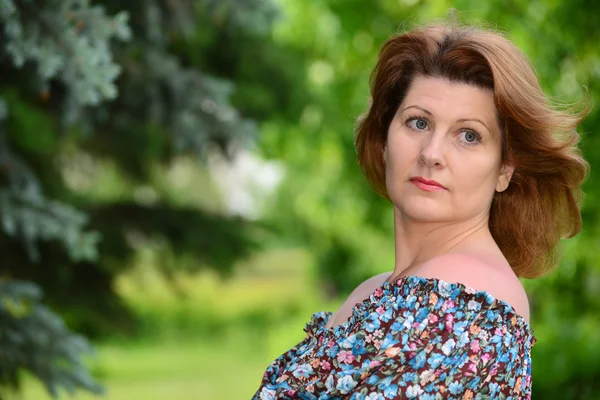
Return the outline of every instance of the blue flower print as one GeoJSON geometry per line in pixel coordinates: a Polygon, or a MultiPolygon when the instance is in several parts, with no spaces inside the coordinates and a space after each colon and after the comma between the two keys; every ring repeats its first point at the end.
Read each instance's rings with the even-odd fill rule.
{"type": "Polygon", "coordinates": [[[494,298],[488,293],[438,279],[407,276],[392,282],[385,282],[369,297],[356,305],[351,319],[341,327],[327,328],[326,324],[333,314],[328,312],[316,312],[304,329],[307,335],[299,344],[273,361],[264,374],[262,381],[252,400],[296,398],[306,400],[380,400],[403,399],[435,400],[448,398],[481,400],[486,399],[531,400],[531,348],[536,343],[531,328],[508,304],[494,298]]]}
{"type": "Polygon", "coordinates": [[[348,349],[353,348],[354,345],[357,339],[357,336],[355,334],[348,336],[348,337],[341,341],[340,346],[342,348],[348,349]]]}
{"type": "Polygon", "coordinates": [[[425,351],[423,350],[418,353],[408,364],[416,370],[423,368],[427,360],[427,355],[425,351]]]}
{"type": "Polygon", "coordinates": [[[462,383],[458,382],[451,382],[448,388],[450,393],[453,394],[458,394],[463,390],[463,386],[462,383]]]}
{"type": "Polygon", "coordinates": [[[293,374],[297,379],[301,376],[305,378],[307,378],[313,373],[313,369],[311,365],[309,364],[302,364],[298,366],[297,366],[293,372],[293,374]]]}
{"type": "Polygon", "coordinates": [[[357,384],[359,382],[357,382],[349,375],[348,375],[339,379],[336,387],[340,392],[340,393],[345,394],[349,393],[357,384]]]}
{"type": "Polygon", "coordinates": [[[398,392],[398,385],[394,384],[390,384],[384,387],[383,388],[383,394],[384,398],[391,399],[397,398],[398,392]]]}

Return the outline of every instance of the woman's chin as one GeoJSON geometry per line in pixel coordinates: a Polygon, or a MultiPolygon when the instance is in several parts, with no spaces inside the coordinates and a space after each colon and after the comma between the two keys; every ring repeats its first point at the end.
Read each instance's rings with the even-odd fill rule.
{"type": "Polygon", "coordinates": [[[412,219],[427,222],[441,222],[447,220],[450,215],[442,204],[429,202],[421,200],[420,202],[414,202],[402,205],[398,208],[401,213],[412,219]]]}

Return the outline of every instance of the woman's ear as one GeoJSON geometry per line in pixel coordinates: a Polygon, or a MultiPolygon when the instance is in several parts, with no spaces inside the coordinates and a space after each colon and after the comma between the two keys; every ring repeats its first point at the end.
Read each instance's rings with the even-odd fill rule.
{"type": "Polygon", "coordinates": [[[506,190],[512,178],[515,169],[514,165],[508,164],[504,164],[501,169],[496,185],[496,192],[502,192],[506,190]]]}

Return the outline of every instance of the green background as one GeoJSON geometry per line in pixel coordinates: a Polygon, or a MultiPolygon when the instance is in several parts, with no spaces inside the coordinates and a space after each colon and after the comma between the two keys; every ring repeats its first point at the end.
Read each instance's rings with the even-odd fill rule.
{"type": "MultiPolygon", "coordinates": [[[[35,281],[46,292],[44,299],[72,328],[91,339],[98,353],[85,361],[94,377],[106,388],[107,399],[238,399],[252,397],[269,362],[304,337],[303,326],[315,311],[336,309],[358,282],[393,267],[393,230],[391,205],[373,194],[355,162],[353,126],[368,102],[368,79],[380,46],[390,35],[436,19],[446,20],[449,8],[457,8],[460,20],[504,31],[530,58],[546,93],[556,102],[573,104],[586,96],[596,104],[600,95],[600,2],[547,0],[433,1],[405,0],[283,0],[259,1],[195,2],[185,31],[163,26],[165,54],[173,55],[186,68],[227,84],[215,91],[254,129],[237,133],[237,126],[196,125],[185,140],[202,140],[202,149],[179,149],[173,126],[165,123],[181,104],[140,102],[136,107],[136,95],[145,100],[154,82],[150,73],[133,80],[136,59],[150,51],[149,41],[135,34],[129,45],[113,44],[117,62],[127,67],[116,83],[119,97],[103,105],[111,123],[95,123],[90,133],[79,123],[64,131],[57,127],[57,111],[36,99],[25,81],[2,78],[1,93],[11,114],[6,124],[10,144],[32,166],[47,194],[90,215],[89,229],[101,232],[96,260],[84,263],[56,253],[56,244],[39,241],[41,263],[35,264],[21,256],[20,239],[3,237],[7,264],[1,276],[35,281]],[[135,107],[161,114],[165,119],[154,120],[135,107]]],[[[533,350],[533,399],[600,399],[600,236],[599,113],[596,106],[580,128],[583,152],[593,168],[584,188],[583,233],[564,242],[561,266],[543,278],[524,281],[531,302],[531,324],[538,342],[533,350]]],[[[38,379],[26,374],[21,389],[25,399],[49,398],[38,379]]],[[[148,6],[129,6],[127,10],[135,33],[148,6]]],[[[178,29],[177,2],[156,2],[178,29]]],[[[184,79],[179,73],[156,85],[159,91],[184,79]]],[[[126,6],[105,0],[106,12],[114,14],[126,6]]],[[[75,398],[95,397],[78,391],[75,398]]]]}

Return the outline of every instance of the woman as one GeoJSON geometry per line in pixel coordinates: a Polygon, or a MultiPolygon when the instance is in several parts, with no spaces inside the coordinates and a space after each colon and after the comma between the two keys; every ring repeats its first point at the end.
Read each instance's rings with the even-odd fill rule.
{"type": "Polygon", "coordinates": [[[336,313],[317,312],[306,326],[307,338],[269,365],[255,399],[291,398],[312,399],[430,399],[531,398],[531,349],[536,341],[529,323],[528,298],[518,278],[534,278],[543,275],[558,263],[557,248],[560,238],[573,236],[581,230],[580,188],[589,167],[577,149],[578,135],[575,129],[587,112],[571,113],[549,107],[530,64],[517,48],[500,34],[475,28],[435,25],[393,37],[384,44],[371,80],[372,105],[357,126],[356,145],[359,163],[372,187],[394,205],[396,263],[392,272],[378,275],[360,284],[336,313]]]}

